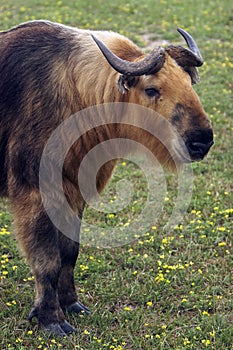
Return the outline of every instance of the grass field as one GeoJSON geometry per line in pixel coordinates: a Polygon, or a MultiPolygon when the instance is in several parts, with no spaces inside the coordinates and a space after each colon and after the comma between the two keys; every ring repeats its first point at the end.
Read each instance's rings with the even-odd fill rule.
{"type": "MultiPolygon", "coordinates": [[[[144,350],[153,349],[198,350],[203,349],[226,350],[233,349],[233,260],[232,256],[233,206],[233,168],[232,164],[233,104],[232,90],[233,62],[233,6],[231,0],[196,1],[164,0],[116,0],[110,3],[99,0],[80,1],[28,0],[0,0],[0,31],[24,21],[43,18],[83,28],[110,29],[126,35],[143,47],[151,44],[145,38],[155,41],[163,39],[178,43],[183,43],[175,29],[179,26],[189,31],[197,41],[206,63],[200,69],[201,83],[195,87],[213,124],[215,136],[215,144],[207,158],[203,162],[193,165],[194,178],[191,203],[182,223],[169,232],[162,229],[169,218],[176,195],[176,181],[173,175],[167,175],[167,191],[163,210],[156,225],[130,244],[113,249],[101,249],[82,246],[76,270],[76,284],[80,300],[92,310],[91,315],[68,316],[69,322],[78,328],[78,333],[66,339],[54,339],[43,333],[35,323],[30,324],[27,320],[33,301],[33,278],[28,266],[19,251],[12,232],[12,221],[5,200],[0,205],[0,348],[4,350],[43,349],[86,349],[90,350],[111,349],[119,350],[123,349],[144,350]]],[[[145,198],[145,180],[139,170],[131,163],[125,161],[118,164],[115,176],[106,193],[107,199],[114,195],[116,181],[127,177],[135,186],[135,194],[129,212],[125,211],[120,217],[125,224],[130,221],[132,209],[137,216],[145,198]]],[[[111,214],[101,218],[109,226],[119,223],[119,217],[111,214]]],[[[88,220],[98,220],[98,214],[88,209],[84,217],[88,220]]]]}

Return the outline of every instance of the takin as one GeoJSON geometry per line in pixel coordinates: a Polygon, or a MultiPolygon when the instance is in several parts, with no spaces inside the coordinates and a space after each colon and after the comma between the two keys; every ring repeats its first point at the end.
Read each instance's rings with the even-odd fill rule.
{"type": "MultiPolygon", "coordinates": [[[[196,43],[190,34],[178,27],[178,31],[186,41],[188,48],[177,45],[170,45],[166,47],[157,47],[147,54],[143,53],[134,43],[127,38],[114,32],[83,30],[44,20],[37,20],[24,23],[0,33],[0,162],[1,166],[0,179],[0,196],[9,198],[9,203],[13,216],[17,240],[30,266],[35,279],[35,302],[28,319],[37,318],[41,327],[51,333],[62,336],[75,332],[75,328],[66,321],[65,312],[89,312],[88,308],[79,302],[75,291],[74,270],[79,251],[79,242],[66,237],[51,221],[43,205],[39,183],[39,169],[44,147],[52,132],[65,120],[75,113],[88,107],[108,103],[122,102],[139,105],[151,109],[166,119],[179,134],[188,151],[189,157],[184,156],[182,146],[176,145],[175,154],[180,163],[203,160],[213,143],[213,132],[210,122],[192,85],[198,82],[199,78],[197,68],[204,63],[196,43]]],[[[140,128],[133,128],[126,124],[114,123],[105,127],[101,126],[88,131],[75,142],[65,160],[62,178],[65,194],[70,206],[81,219],[85,205],[85,201],[80,194],[77,174],[79,165],[86,154],[98,144],[106,140],[121,138],[134,139],[151,148],[163,166],[172,162],[172,157],[166,148],[159,146],[159,142],[148,132],[140,128]]],[[[116,163],[115,159],[103,165],[97,174],[96,183],[99,192],[104,188],[116,163]]]]}

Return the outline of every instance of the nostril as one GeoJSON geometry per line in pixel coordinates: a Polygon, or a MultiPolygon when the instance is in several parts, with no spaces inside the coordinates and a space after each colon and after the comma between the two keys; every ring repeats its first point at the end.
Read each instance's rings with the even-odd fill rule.
{"type": "Polygon", "coordinates": [[[208,144],[206,144],[198,142],[192,142],[190,146],[191,146],[191,150],[194,152],[206,152],[204,151],[208,148],[208,144]]]}
{"type": "Polygon", "coordinates": [[[207,143],[195,142],[191,142],[187,144],[188,149],[191,156],[194,157],[198,158],[202,158],[206,155],[210,148],[213,144],[214,143],[213,140],[212,141],[207,143]]]}

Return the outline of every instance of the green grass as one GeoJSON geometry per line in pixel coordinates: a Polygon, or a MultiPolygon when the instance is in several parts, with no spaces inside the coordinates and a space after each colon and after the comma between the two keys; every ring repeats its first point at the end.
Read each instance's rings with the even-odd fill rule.
{"type": "MultiPolygon", "coordinates": [[[[233,122],[232,75],[233,71],[232,54],[233,14],[232,1],[228,0],[203,1],[155,0],[133,0],[126,3],[122,0],[116,0],[110,4],[100,0],[78,1],[56,1],[0,0],[0,29],[5,29],[27,20],[43,18],[85,28],[111,29],[125,34],[142,46],[148,45],[142,38],[145,33],[153,33],[153,40],[164,38],[181,44],[181,39],[174,29],[179,26],[190,31],[197,41],[206,62],[200,70],[201,84],[196,87],[205,108],[212,120],[215,134],[215,145],[206,160],[193,166],[194,178],[192,199],[183,223],[167,233],[162,227],[169,218],[176,194],[176,181],[173,175],[167,176],[168,189],[163,211],[157,224],[132,243],[122,247],[104,250],[82,246],[76,270],[76,283],[80,300],[92,309],[91,315],[68,316],[69,321],[79,329],[78,334],[65,339],[53,339],[42,332],[35,323],[31,325],[26,320],[33,302],[33,279],[28,266],[20,254],[12,233],[11,218],[7,208],[7,202],[2,202],[0,208],[0,349],[94,349],[161,349],[192,350],[207,349],[220,350],[233,349],[233,291],[232,274],[233,270],[232,247],[233,189],[232,144],[233,122]]],[[[115,194],[115,184],[119,179],[128,178],[135,185],[134,202],[134,216],[139,213],[146,197],[145,180],[140,172],[133,164],[126,162],[117,166],[115,178],[106,192],[107,199],[115,194]]],[[[100,216],[101,220],[108,226],[122,222],[127,223],[132,214],[132,208],[119,216],[100,216]]],[[[97,220],[98,214],[88,209],[84,216],[88,220],[97,220]]]]}

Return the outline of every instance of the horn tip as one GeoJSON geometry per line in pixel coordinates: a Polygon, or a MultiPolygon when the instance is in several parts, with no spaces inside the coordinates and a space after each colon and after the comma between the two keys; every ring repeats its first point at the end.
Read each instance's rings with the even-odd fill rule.
{"type": "Polygon", "coordinates": [[[91,35],[92,39],[97,43],[99,41],[92,33],[91,35]]]}
{"type": "Polygon", "coordinates": [[[178,26],[177,30],[181,35],[186,34],[188,34],[185,30],[179,27],[178,26]]]}
{"type": "Polygon", "coordinates": [[[190,34],[183,29],[179,27],[178,26],[177,30],[183,37],[188,45],[189,49],[194,52],[194,53],[198,59],[197,67],[198,66],[202,66],[204,62],[204,61],[201,54],[195,41],[190,34]]]}
{"type": "Polygon", "coordinates": [[[93,34],[91,34],[91,36],[92,38],[100,49],[103,47],[103,43],[93,34]]]}

